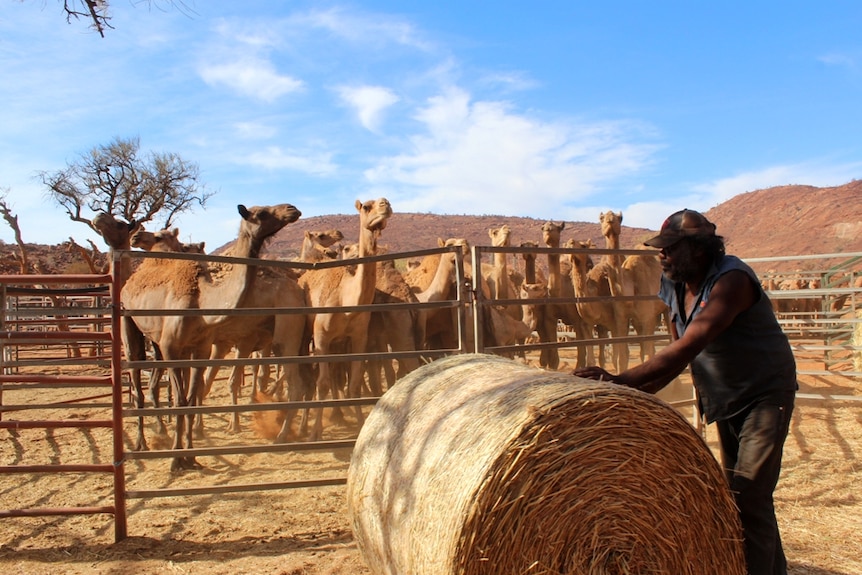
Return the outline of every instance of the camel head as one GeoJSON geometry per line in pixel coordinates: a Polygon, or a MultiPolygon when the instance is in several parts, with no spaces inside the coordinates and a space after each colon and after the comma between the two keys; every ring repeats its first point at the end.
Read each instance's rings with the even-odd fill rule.
{"type": "Polygon", "coordinates": [[[510,230],[509,226],[504,224],[502,227],[489,229],[488,233],[494,247],[505,247],[510,245],[510,230]]]}
{"type": "Polygon", "coordinates": [[[470,249],[469,243],[466,238],[448,238],[445,242],[442,238],[438,238],[438,247],[460,246],[461,248],[460,252],[452,252],[447,256],[451,259],[449,260],[454,262],[456,257],[460,259],[463,263],[463,258],[469,253],[470,249]]]}
{"type": "Polygon", "coordinates": [[[205,254],[205,240],[200,242],[190,243],[181,243],[181,251],[188,253],[192,253],[205,254]]]}
{"type": "Polygon", "coordinates": [[[355,259],[359,257],[359,244],[353,242],[343,245],[340,255],[342,259],[355,259]]]}
{"type": "Polygon", "coordinates": [[[371,231],[378,231],[383,230],[386,226],[388,219],[393,214],[391,205],[386,198],[378,198],[380,199],[363,202],[356,200],[355,206],[360,215],[361,226],[371,231]]]}
{"type": "Polygon", "coordinates": [[[122,250],[130,249],[130,240],[131,236],[142,224],[134,220],[130,222],[124,222],[116,219],[113,215],[105,213],[99,213],[92,219],[91,224],[94,229],[100,234],[108,246],[113,249],[122,250]]]}
{"type": "Polygon", "coordinates": [[[615,213],[609,210],[609,211],[600,214],[600,223],[603,237],[607,238],[613,235],[614,236],[619,237],[621,230],[621,224],[623,220],[622,212],[615,213]]]}
{"type": "Polygon", "coordinates": [[[341,231],[336,229],[329,229],[331,230],[319,231],[304,231],[305,238],[314,244],[323,248],[328,248],[337,242],[342,241],[344,237],[341,231]]]}
{"type": "Polygon", "coordinates": [[[239,237],[250,240],[252,244],[261,245],[263,241],[271,237],[287,225],[294,222],[300,218],[301,212],[291,204],[281,204],[270,206],[256,206],[248,208],[240,203],[237,207],[239,213],[243,220],[240,226],[239,237]]]}
{"type": "Polygon", "coordinates": [[[566,227],[564,222],[559,223],[559,224],[549,221],[541,226],[542,228],[543,240],[546,245],[551,246],[559,246],[560,235],[561,231],[566,227]]]}
{"type": "Polygon", "coordinates": [[[147,251],[178,252],[183,251],[183,247],[178,238],[179,232],[178,228],[174,228],[173,230],[163,229],[156,232],[150,232],[141,227],[133,233],[130,239],[130,246],[147,251]]]}

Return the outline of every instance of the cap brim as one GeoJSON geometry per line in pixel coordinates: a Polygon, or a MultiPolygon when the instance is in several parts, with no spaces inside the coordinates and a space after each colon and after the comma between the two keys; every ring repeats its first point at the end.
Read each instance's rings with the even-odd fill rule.
{"type": "Polygon", "coordinates": [[[677,236],[661,235],[661,234],[649,239],[644,241],[644,245],[661,249],[673,245],[683,239],[682,236],[677,236]]]}

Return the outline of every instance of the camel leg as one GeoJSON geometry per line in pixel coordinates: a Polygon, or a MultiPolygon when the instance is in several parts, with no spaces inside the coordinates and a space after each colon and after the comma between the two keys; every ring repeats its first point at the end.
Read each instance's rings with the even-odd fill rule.
{"type": "MultiPolygon", "coordinates": [[[[614,345],[615,365],[618,374],[628,369],[629,359],[629,345],[624,341],[614,345]]],[[[624,338],[628,336],[628,320],[624,312],[618,311],[616,317],[616,325],[613,333],[615,337],[624,338]]]]}
{"type": "MultiPolygon", "coordinates": [[[[152,405],[157,408],[160,406],[160,390],[162,377],[166,374],[163,368],[156,367],[150,370],[148,381],[148,393],[149,399],[152,405]]],[[[156,417],[159,436],[168,436],[168,431],[163,417],[160,415],[156,417]]],[[[154,358],[158,360],[164,359],[157,345],[152,344],[154,358]]],[[[170,396],[168,401],[170,402],[170,396]]]]}
{"type": "MultiPolygon", "coordinates": [[[[353,398],[358,398],[362,396],[362,391],[364,376],[364,362],[360,361],[352,361],[350,364],[350,373],[348,381],[348,397],[353,398]]],[[[354,411],[357,422],[361,426],[364,422],[364,414],[360,405],[355,405],[354,411]]]]}
{"type": "MultiPolygon", "coordinates": [[[[175,407],[184,407],[197,404],[197,395],[203,385],[203,373],[198,367],[191,370],[179,368],[171,368],[170,372],[175,407]],[[199,386],[195,383],[197,379],[201,380],[199,386]]],[[[175,420],[175,434],[172,449],[179,450],[186,448],[192,449],[193,443],[193,435],[194,415],[177,414],[175,420]]],[[[184,456],[178,456],[173,459],[171,466],[171,472],[178,472],[184,470],[201,468],[194,457],[184,456]]],[[[165,359],[170,360],[170,356],[166,352],[165,359]]]]}
{"type": "MultiPolygon", "coordinates": [[[[182,370],[179,368],[169,368],[171,383],[174,407],[185,407],[186,403],[182,370]]],[[[186,420],[186,416],[182,415],[175,415],[175,421],[174,440],[172,446],[172,450],[178,450],[183,448],[183,437],[186,420]]],[[[184,469],[183,458],[175,457],[172,461],[171,468],[171,472],[178,472],[184,469]]]]}
{"type": "MultiPolygon", "coordinates": [[[[307,356],[310,351],[311,336],[306,331],[308,325],[305,317],[283,315],[276,318],[271,354],[277,357],[294,356],[307,356]]],[[[311,363],[288,361],[282,364],[282,372],[275,386],[275,392],[280,393],[286,384],[288,401],[310,401],[314,399],[316,384],[311,363]]],[[[285,419],[275,442],[282,443],[288,441],[291,433],[291,426],[296,413],[296,409],[287,409],[285,413],[285,419]]],[[[302,438],[307,434],[309,409],[303,408],[297,436],[302,438]]]]}
{"type": "MultiPolygon", "coordinates": [[[[145,359],[145,342],[144,335],[130,319],[124,318],[125,320],[122,325],[123,333],[123,340],[126,357],[131,361],[145,359]]],[[[133,386],[135,397],[136,407],[141,410],[144,406],[144,399],[140,369],[133,369],[130,374],[133,386]]],[[[138,451],[144,451],[148,450],[144,430],[144,416],[138,416],[138,434],[135,449],[138,451]]]]}
{"type": "MultiPolygon", "coordinates": [[[[188,392],[188,405],[193,406],[202,404],[198,399],[200,392],[204,384],[204,370],[196,367],[191,369],[189,377],[190,385],[188,392]]],[[[187,416],[188,427],[186,433],[186,444],[188,449],[193,448],[193,429],[192,425],[195,418],[194,414],[187,416]]],[[[201,469],[202,467],[193,456],[184,457],[184,465],[186,469],[201,469]]],[[[206,351],[202,354],[198,354],[197,357],[207,357],[206,351]]]]}
{"type": "MultiPolygon", "coordinates": [[[[319,373],[316,384],[317,400],[321,401],[329,397],[332,386],[331,379],[330,367],[328,362],[321,362],[319,365],[319,373]]],[[[323,424],[323,407],[312,408],[311,415],[312,422],[311,429],[311,433],[309,437],[310,441],[318,441],[322,438],[323,424]]]]}
{"type": "MultiPolygon", "coordinates": [[[[232,406],[237,406],[240,392],[244,384],[245,366],[241,365],[235,365],[231,370],[229,382],[231,393],[232,406]]],[[[228,431],[236,432],[240,430],[239,412],[233,412],[227,427],[228,431]]]]}
{"type": "MultiPolygon", "coordinates": [[[[153,368],[150,372],[148,380],[148,397],[152,405],[156,408],[160,407],[160,395],[161,381],[166,371],[161,368],[153,368]]],[[[169,433],[163,417],[159,415],[156,419],[159,435],[165,436],[169,433]]]]}
{"type": "MultiPolygon", "coordinates": [[[[554,313],[548,313],[548,309],[544,309],[540,314],[537,331],[540,337],[540,342],[557,342],[557,321],[554,313]]],[[[559,369],[559,350],[555,347],[543,348],[540,353],[540,366],[553,370],[559,369]]]]}

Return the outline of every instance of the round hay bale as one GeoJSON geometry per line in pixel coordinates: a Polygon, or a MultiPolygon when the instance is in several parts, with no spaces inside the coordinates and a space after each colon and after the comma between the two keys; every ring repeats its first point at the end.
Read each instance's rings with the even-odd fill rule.
{"type": "Polygon", "coordinates": [[[745,565],[738,515],[722,471],[704,441],[678,412],[653,396],[619,386],[537,369],[497,356],[470,354],[443,358],[411,372],[384,395],[369,415],[358,437],[348,474],[347,496],[355,537],[367,564],[374,574],[402,575],[505,574],[745,574],[745,565]]]}

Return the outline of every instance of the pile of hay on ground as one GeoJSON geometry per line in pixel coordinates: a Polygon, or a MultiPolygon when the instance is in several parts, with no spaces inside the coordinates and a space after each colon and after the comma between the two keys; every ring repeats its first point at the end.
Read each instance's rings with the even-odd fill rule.
{"type": "Polygon", "coordinates": [[[722,472],[704,441],[678,413],[657,398],[629,389],[529,367],[494,355],[461,355],[435,361],[409,374],[385,394],[365,422],[354,450],[348,477],[348,502],[356,539],[368,566],[377,574],[632,574],[637,573],[742,575],[745,571],[738,516],[722,472]]]}

